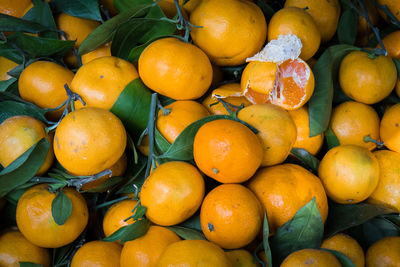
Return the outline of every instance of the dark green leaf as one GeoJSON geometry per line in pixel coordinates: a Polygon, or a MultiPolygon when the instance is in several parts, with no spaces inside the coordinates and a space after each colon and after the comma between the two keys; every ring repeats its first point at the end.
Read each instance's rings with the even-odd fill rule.
{"type": "Polygon", "coordinates": [[[21,115],[27,115],[31,117],[35,118],[46,123],[48,122],[44,116],[45,112],[45,111],[32,104],[27,104],[20,102],[12,101],[6,100],[8,101],[2,101],[0,107],[0,124],[7,119],[14,116],[21,115]]]}
{"type": "Polygon", "coordinates": [[[169,226],[171,227],[166,227],[176,233],[179,236],[183,239],[186,240],[206,240],[206,239],[202,232],[201,232],[197,230],[180,226],[169,226]]]}
{"type": "Polygon", "coordinates": [[[58,248],[53,249],[52,266],[57,267],[70,267],[71,260],[77,249],[81,247],[87,240],[86,237],[86,230],[84,230],[82,234],[76,239],[71,243],[65,246],[58,248]]]}
{"type": "Polygon", "coordinates": [[[328,150],[332,148],[340,145],[340,143],[336,136],[330,127],[325,131],[325,133],[324,135],[327,142],[328,150]]]}
{"type": "Polygon", "coordinates": [[[153,0],[114,0],[114,6],[121,12],[123,12],[130,9],[135,7],[139,5],[143,5],[145,4],[150,5],[148,4],[153,4],[153,0]]]}
{"type": "Polygon", "coordinates": [[[19,262],[19,266],[22,267],[44,267],[41,265],[36,263],[28,262],[19,262]]]}
{"type": "Polygon", "coordinates": [[[53,0],[52,2],[54,3],[59,11],[66,13],[72,16],[87,19],[102,21],[102,19],[100,13],[98,2],[97,0],[84,0],[86,1],[78,0],[53,0]]]}
{"type": "Polygon", "coordinates": [[[186,228],[195,229],[199,231],[202,231],[201,226],[200,219],[200,215],[199,211],[195,213],[195,214],[185,221],[178,225],[186,228]]]}
{"type": "Polygon", "coordinates": [[[400,76],[400,60],[396,59],[397,58],[392,58],[392,59],[395,64],[397,70],[398,76],[399,78],[400,76]]]}
{"type": "Polygon", "coordinates": [[[359,226],[360,228],[361,226],[364,234],[364,242],[369,246],[380,240],[385,237],[392,236],[400,236],[400,226],[387,219],[380,217],[376,217],[372,219],[359,226]]]}
{"type": "MultiPolygon", "coordinates": [[[[0,81],[0,92],[8,91],[6,90],[11,86],[13,85],[11,84],[17,83],[17,79],[15,78],[11,78],[7,80],[0,81]]],[[[1,118],[1,114],[0,116],[1,118]]]]}
{"type": "Polygon", "coordinates": [[[292,148],[290,152],[294,155],[300,160],[310,169],[315,173],[318,171],[319,163],[320,163],[319,159],[318,159],[304,149],[300,148],[292,148]]]}
{"type": "Polygon", "coordinates": [[[269,21],[276,11],[266,2],[268,1],[262,0],[257,0],[255,1],[254,1],[256,5],[258,5],[264,14],[266,21],[269,21]]]}
{"type": "Polygon", "coordinates": [[[338,25],[337,33],[338,35],[339,43],[343,44],[354,45],[356,38],[357,33],[357,29],[358,15],[355,10],[354,10],[350,8],[345,10],[344,11],[341,16],[338,25]]]}
{"type": "Polygon", "coordinates": [[[354,263],[346,256],[343,253],[333,250],[323,248],[320,250],[324,250],[327,251],[331,253],[338,259],[341,264],[342,267],[356,267],[354,263]]]}
{"type": "Polygon", "coordinates": [[[23,51],[20,50],[13,46],[9,43],[0,43],[0,56],[2,56],[19,64],[23,63],[24,61],[24,55],[23,51]]]}
{"type": "Polygon", "coordinates": [[[46,2],[48,1],[36,0],[31,1],[33,2],[34,6],[24,15],[23,19],[38,23],[50,29],[52,31],[46,31],[39,33],[40,38],[41,37],[45,37],[49,38],[58,39],[57,27],[51,10],[49,4],[46,2]]]}
{"type": "Polygon", "coordinates": [[[38,23],[27,20],[22,19],[7,15],[0,13],[0,32],[15,32],[19,31],[20,32],[37,33],[52,30],[38,23]]]}
{"type": "Polygon", "coordinates": [[[394,214],[385,214],[378,217],[381,217],[391,221],[400,227],[400,214],[398,213],[394,214]]]}
{"type": "Polygon", "coordinates": [[[171,145],[162,135],[158,130],[159,129],[155,128],[155,146],[157,150],[158,153],[159,151],[159,154],[163,154],[164,153],[168,150],[171,145]]]}
{"type": "Polygon", "coordinates": [[[134,213],[134,215],[132,219],[134,220],[141,219],[144,215],[145,214],[147,209],[146,207],[141,205],[142,204],[138,204],[135,208],[134,213]]]}
{"type": "Polygon", "coordinates": [[[264,252],[266,256],[268,265],[268,267],[272,267],[272,256],[271,249],[269,243],[269,227],[267,217],[265,212],[264,214],[263,233],[263,244],[264,252]]]}
{"type": "Polygon", "coordinates": [[[52,204],[52,216],[57,225],[62,225],[66,223],[72,212],[72,204],[71,200],[65,195],[65,193],[61,190],[56,193],[56,197],[53,199],[52,204]]]}
{"type": "Polygon", "coordinates": [[[118,241],[118,239],[122,245],[124,242],[133,240],[138,238],[144,235],[147,231],[150,226],[150,222],[146,219],[141,219],[143,220],[138,220],[133,223],[126,226],[124,226],[120,228],[111,235],[108,237],[103,239],[103,241],[110,242],[118,241]]]}

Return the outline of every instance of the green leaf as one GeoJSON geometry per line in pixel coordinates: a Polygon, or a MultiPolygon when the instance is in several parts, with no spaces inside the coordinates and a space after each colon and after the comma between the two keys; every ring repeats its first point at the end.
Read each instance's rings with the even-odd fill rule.
{"type": "Polygon", "coordinates": [[[334,81],[337,80],[339,68],[341,61],[349,52],[359,50],[359,48],[343,44],[341,45],[335,45],[327,48],[318,60],[313,69],[313,71],[315,78],[315,87],[314,92],[309,102],[309,116],[310,136],[315,136],[325,131],[328,127],[332,108],[333,88],[334,81]]]}
{"type": "Polygon", "coordinates": [[[358,227],[362,228],[363,236],[363,242],[367,244],[369,246],[380,240],[385,237],[392,236],[400,236],[400,227],[396,224],[385,218],[380,217],[376,217],[372,219],[359,226],[358,227]]]}
{"type": "MultiPolygon", "coordinates": [[[[4,92],[7,91],[8,88],[14,84],[18,83],[16,78],[11,78],[7,80],[0,81],[0,92],[4,92]]],[[[0,108],[1,110],[1,106],[0,108]]],[[[1,118],[1,114],[0,116],[1,118]]]]}
{"type": "Polygon", "coordinates": [[[147,4],[147,5],[152,4],[153,4],[153,0],[114,0],[114,6],[121,12],[123,12],[130,9],[135,7],[135,6],[147,4]]]}
{"type": "Polygon", "coordinates": [[[279,228],[276,233],[271,239],[271,244],[272,253],[274,256],[274,263],[280,264],[288,255],[297,250],[308,248],[319,248],[321,244],[324,231],[324,225],[318,209],[315,197],[313,199],[299,210],[291,220],[279,228]]]}
{"type": "Polygon", "coordinates": [[[23,19],[38,23],[46,27],[52,31],[46,31],[39,33],[40,38],[41,37],[45,37],[49,38],[58,39],[57,27],[50,7],[47,1],[37,0],[32,0],[34,6],[24,15],[23,19]]]}
{"type": "Polygon", "coordinates": [[[85,190],[87,192],[104,192],[109,189],[110,189],[124,181],[125,179],[124,177],[114,176],[109,178],[99,185],[93,189],[85,190]]]}
{"type": "Polygon", "coordinates": [[[293,148],[292,147],[291,152],[293,155],[304,163],[308,169],[310,169],[315,173],[319,172],[318,171],[318,168],[320,163],[319,159],[318,159],[304,149],[300,148],[293,148]]]}
{"type": "Polygon", "coordinates": [[[42,138],[39,142],[35,144],[14,161],[8,166],[0,172],[0,198],[4,196],[8,193],[14,189],[30,180],[36,173],[39,169],[43,163],[47,155],[50,145],[46,138],[42,138]]]}
{"type": "Polygon", "coordinates": [[[24,55],[23,51],[19,50],[15,47],[11,46],[11,44],[9,43],[0,43],[0,56],[2,56],[19,64],[23,63],[25,58],[24,59],[24,55]]]}
{"type": "Polygon", "coordinates": [[[350,8],[349,9],[345,9],[340,18],[337,31],[339,43],[344,44],[350,45],[354,45],[355,41],[356,41],[357,29],[358,15],[354,9],[350,8]]]}
{"type": "Polygon", "coordinates": [[[59,11],[66,13],[72,16],[87,19],[96,20],[101,22],[103,21],[100,12],[98,2],[97,0],[84,0],[86,1],[78,0],[52,0],[52,1],[56,6],[59,11]]]}
{"type": "Polygon", "coordinates": [[[340,143],[336,136],[330,127],[325,131],[325,133],[324,135],[327,142],[328,150],[330,150],[332,148],[340,145],[340,143]]]}
{"type": "Polygon", "coordinates": [[[141,205],[142,204],[137,204],[133,211],[131,212],[134,212],[134,216],[133,216],[132,220],[137,220],[142,218],[145,214],[147,209],[146,207],[141,205]]]}
{"type": "Polygon", "coordinates": [[[41,24],[27,20],[22,19],[7,15],[0,13],[0,32],[20,32],[37,33],[52,30],[47,27],[46,27],[41,24]]]}
{"type": "Polygon", "coordinates": [[[268,265],[268,267],[272,267],[272,256],[271,249],[269,243],[269,227],[266,213],[264,213],[263,233],[263,244],[264,252],[266,256],[268,265]]]}
{"type": "Polygon", "coordinates": [[[163,154],[164,153],[168,150],[171,145],[158,130],[155,126],[155,147],[157,151],[159,154],[163,154]]]}
{"type": "Polygon", "coordinates": [[[200,218],[200,212],[198,211],[188,219],[185,221],[179,224],[178,226],[181,226],[187,228],[194,229],[200,231],[202,231],[201,227],[200,218]]]}
{"type": "Polygon", "coordinates": [[[56,197],[53,199],[52,204],[52,216],[57,225],[62,225],[66,223],[72,212],[72,203],[70,199],[65,194],[62,190],[61,190],[56,193],[56,197]]]}
{"type": "Polygon", "coordinates": [[[321,248],[321,250],[327,251],[333,254],[339,261],[342,267],[356,267],[354,263],[346,256],[342,253],[334,250],[329,249],[321,248]]]}
{"type": "Polygon", "coordinates": [[[150,221],[147,219],[141,219],[143,220],[138,220],[133,223],[126,226],[124,226],[120,228],[111,235],[110,236],[103,239],[103,241],[110,242],[118,241],[119,240],[121,244],[138,238],[144,235],[147,231],[150,226],[150,221]]]}
{"type": "Polygon", "coordinates": [[[262,11],[267,22],[268,21],[269,21],[273,15],[274,15],[276,11],[266,2],[268,1],[262,0],[257,0],[253,2],[260,7],[259,8],[262,10],[262,11]]]}
{"type": "Polygon", "coordinates": [[[397,58],[392,58],[392,59],[395,64],[397,70],[398,76],[399,78],[400,76],[400,60],[396,59],[397,58]]]}
{"type": "Polygon", "coordinates": [[[28,262],[19,262],[19,266],[22,267],[44,267],[41,265],[36,263],[28,262]]]}
{"type": "Polygon", "coordinates": [[[37,119],[46,123],[48,122],[44,115],[45,115],[45,111],[32,104],[28,104],[20,102],[5,100],[7,101],[2,101],[0,107],[0,124],[2,123],[7,119],[14,116],[21,115],[26,115],[37,119]]]}
{"type": "Polygon", "coordinates": [[[176,233],[179,236],[185,240],[206,240],[206,239],[203,233],[197,230],[180,226],[169,226],[171,227],[166,227],[176,233]]]}

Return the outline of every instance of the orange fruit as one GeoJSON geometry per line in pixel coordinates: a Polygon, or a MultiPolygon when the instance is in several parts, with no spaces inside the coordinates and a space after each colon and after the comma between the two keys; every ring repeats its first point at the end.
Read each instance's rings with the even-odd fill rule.
{"type": "MultiPolygon", "coordinates": [[[[382,5],[386,5],[390,12],[395,16],[397,20],[400,20],[400,4],[398,1],[384,0],[377,0],[378,4],[382,5]]],[[[379,9],[379,11],[384,18],[387,19],[388,19],[386,14],[382,11],[384,10],[379,9]]]]}
{"type": "Polygon", "coordinates": [[[323,221],[325,222],[328,214],[328,206],[327,199],[324,188],[319,178],[302,167],[294,164],[282,164],[276,166],[268,167],[260,169],[252,179],[248,182],[248,186],[256,195],[263,205],[266,210],[269,225],[271,233],[275,233],[276,230],[291,219],[297,211],[309,202],[315,197],[317,205],[323,221]]]}
{"type": "Polygon", "coordinates": [[[257,5],[249,1],[239,0],[204,0],[190,13],[190,21],[193,25],[202,26],[201,28],[192,28],[191,35],[193,42],[203,50],[210,58],[215,65],[222,66],[234,66],[245,63],[246,58],[252,56],[261,49],[266,39],[267,29],[267,25],[262,11],[257,5]]]}
{"type": "Polygon", "coordinates": [[[238,118],[250,124],[258,130],[257,136],[262,145],[263,151],[261,166],[268,166],[282,163],[287,157],[296,140],[297,133],[296,132],[296,126],[288,112],[277,106],[270,104],[265,104],[263,105],[251,105],[241,110],[238,115],[238,118]]]}
{"type": "Polygon", "coordinates": [[[175,140],[186,127],[192,123],[200,119],[209,115],[209,113],[205,107],[199,103],[194,101],[176,101],[164,107],[169,113],[165,114],[163,110],[159,109],[158,116],[156,122],[157,128],[160,132],[166,139],[169,143],[173,143],[175,140]]]}
{"type": "Polygon", "coordinates": [[[397,80],[397,70],[391,58],[386,56],[379,56],[375,58],[370,58],[367,52],[359,51],[354,51],[346,55],[340,64],[339,73],[339,79],[340,85],[344,93],[351,98],[359,102],[366,104],[373,104],[382,100],[388,96],[394,88],[397,80]]]}
{"type": "Polygon", "coordinates": [[[86,267],[90,266],[105,267],[112,267],[119,266],[120,260],[121,251],[121,247],[119,244],[112,242],[108,242],[98,240],[92,241],[86,243],[77,250],[74,255],[71,262],[71,267],[86,267]]]}
{"type": "Polygon", "coordinates": [[[238,249],[234,250],[226,251],[225,253],[232,265],[232,267],[258,267],[260,266],[256,259],[246,250],[244,249],[238,249]]]}
{"type": "Polygon", "coordinates": [[[386,147],[392,150],[400,153],[400,104],[396,104],[386,110],[383,116],[381,121],[380,132],[381,139],[384,143],[386,147]]]}
{"type": "Polygon", "coordinates": [[[51,258],[50,253],[47,249],[39,247],[33,244],[29,241],[18,231],[14,230],[10,230],[3,233],[0,237],[0,266],[16,267],[20,266],[19,262],[30,262],[34,263],[39,264],[44,267],[51,267],[51,258]]]}
{"type": "Polygon", "coordinates": [[[116,163],[121,157],[125,150],[127,139],[125,128],[120,120],[112,112],[99,108],[88,107],[71,112],[62,119],[56,130],[53,145],[56,158],[63,167],[70,172],[76,175],[93,175],[107,169],[116,163]]]}
{"type": "Polygon", "coordinates": [[[15,17],[20,18],[25,14],[27,10],[26,10],[31,4],[32,6],[32,1],[30,0],[21,0],[17,1],[13,0],[2,0],[0,4],[0,13],[15,17]]]}
{"type": "Polygon", "coordinates": [[[338,260],[334,255],[329,252],[321,250],[315,249],[302,249],[294,252],[287,256],[280,266],[283,267],[291,267],[296,266],[300,267],[313,266],[319,267],[317,266],[332,267],[338,267],[342,266],[338,260]]]}
{"type": "Polygon", "coordinates": [[[177,242],[181,240],[174,232],[166,228],[158,226],[150,226],[146,234],[141,237],[131,241],[124,243],[121,255],[120,267],[128,267],[137,266],[146,267],[155,266],[158,260],[165,249],[172,243],[177,242]]]}
{"type": "Polygon", "coordinates": [[[199,128],[195,136],[193,147],[193,153],[195,162],[200,170],[210,177],[222,183],[240,183],[249,179],[255,172],[261,164],[263,154],[263,150],[260,142],[256,135],[246,126],[238,122],[225,119],[210,121],[199,128]]]}
{"type": "Polygon", "coordinates": [[[320,45],[321,39],[321,35],[316,24],[311,15],[302,9],[297,7],[285,7],[277,12],[273,15],[268,26],[268,41],[275,39],[277,39],[279,35],[293,34],[297,36],[301,41],[303,46],[300,55],[301,59],[306,60],[310,59],[316,52],[320,45]]]}
{"type": "Polygon", "coordinates": [[[400,260],[400,236],[388,236],[390,237],[385,237],[380,240],[376,242],[371,246],[368,249],[366,253],[366,267],[384,267],[399,266],[400,260]]]}
{"type": "Polygon", "coordinates": [[[182,266],[194,266],[211,267],[216,266],[221,267],[225,267],[232,266],[224,251],[220,247],[213,243],[203,240],[182,240],[184,241],[175,242],[169,245],[164,251],[156,265],[157,267],[182,266]]]}
{"type": "Polygon", "coordinates": [[[365,267],[365,260],[364,251],[355,239],[343,233],[339,233],[324,240],[321,246],[323,248],[338,251],[346,256],[354,263],[355,267],[365,267]]]}
{"type": "Polygon", "coordinates": [[[109,56],[111,56],[111,43],[107,43],[81,56],[82,62],[82,64],[85,64],[98,58],[109,56]]]}
{"type": "Polygon", "coordinates": [[[18,66],[18,64],[4,57],[1,57],[0,55],[0,81],[9,80],[7,79],[13,78],[7,73],[10,71],[17,66],[18,66]]]}
{"type": "Polygon", "coordinates": [[[297,7],[305,10],[313,18],[316,25],[318,29],[321,34],[321,42],[327,42],[335,35],[338,24],[341,11],[340,4],[338,0],[328,0],[324,1],[318,0],[286,0],[284,7],[297,7]]]}
{"type": "MultiPolygon", "coordinates": [[[[373,36],[373,32],[369,24],[365,19],[363,16],[358,16],[357,31],[357,36],[356,43],[361,46],[365,46],[370,38],[371,38],[371,33],[373,36]]],[[[379,13],[378,12],[378,8],[376,8],[372,0],[361,0],[364,5],[367,11],[368,16],[373,26],[377,25],[380,19],[379,13]]],[[[363,11],[359,5],[358,8],[359,12],[364,12],[363,11]]]]}
{"type": "Polygon", "coordinates": [[[201,227],[203,232],[208,240],[226,249],[236,249],[247,245],[255,239],[260,230],[263,223],[263,211],[260,203],[255,195],[248,189],[242,185],[238,184],[224,184],[218,186],[209,192],[204,199],[201,208],[200,217],[201,227]]]}
{"type": "Polygon", "coordinates": [[[40,176],[48,170],[52,164],[54,159],[54,155],[52,147],[52,141],[46,132],[44,123],[32,117],[22,115],[8,118],[0,124],[0,136],[3,136],[0,140],[0,164],[5,168],[25,152],[32,146],[45,137],[50,144],[50,147],[44,162],[37,172],[36,175],[40,176]]]}
{"type": "Polygon", "coordinates": [[[125,199],[111,206],[107,211],[104,217],[103,222],[103,231],[106,237],[109,236],[122,227],[134,223],[134,219],[125,220],[129,217],[133,215],[132,211],[137,204],[137,201],[129,199],[125,199]]]}
{"type": "MultiPolygon", "coordinates": [[[[71,90],[80,95],[88,107],[96,107],[110,110],[121,93],[130,82],[139,77],[136,68],[129,62],[116,57],[109,56],[95,59],[79,68],[71,83],[71,90]]],[[[83,106],[78,100],[76,104],[77,109],[83,106]]]]}
{"type": "Polygon", "coordinates": [[[298,109],[289,111],[291,117],[296,126],[297,132],[297,137],[293,147],[300,148],[304,149],[313,155],[317,154],[321,148],[324,140],[324,134],[322,133],[316,136],[310,137],[309,116],[308,107],[304,106],[298,109]]]}
{"type": "Polygon", "coordinates": [[[322,159],[318,169],[318,173],[325,188],[327,194],[329,198],[338,203],[345,204],[349,204],[358,203],[368,198],[376,188],[379,180],[379,163],[375,156],[366,148],[354,145],[340,145],[329,150],[322,159]]]}
{"type": "Polygon", "coordinates": [[[176,161],[173,161],[162,164],[153,171],[142,186],[140,199],[143,206],[147,208],[146,213],[146,217],[155,224],[166,226],[174,225],[184,221],[194,214],[200,206],[204,196],[205,188],[203,177],[197,169],[189,163],[176,161]]]}
{"type": "Polygon", "coordinates": [[[88,210],[86,202],[82,195],[72,188],[64,188],[63,191],[70,200],[72,204],[72,210],[71,214],[67,220],[63,225],[58,225],[54,220],[52,214],[52,202],[56,195],[48,191],[49,185],[45,184],[39,184],[28,189],[21,197],[18,202],[16,212],[16,220],[18,227],[21,232],[29,241],[38,246],[48,248],[57,248],[68,244],[72,242],[82,233],[88,222],[88,210]]]}
{"type": "Polygon", "coordinates": [[[378,185],[376,188],[367,200],[370,203],[375,204],[382,205],[400,212],[400,169],[397,167],[400,166],[400,153],[386,150],[380,150],[373,153],[377,159],[379,164],[379,180],[378,185]]]}
{"type": "Polygon", "coordinates": [[[372,151],[376,146],[376,144],[372,142],[364,142],[364,137],[368,136],[373,139],[379,141],[379,128],[380,120],[376,111],[368,105],[362,103],[351,101],[347,101],[335,107],[332,113],[330,123],[330,127],[339,141],[339,143],[343,145],[348,144],[362,146],[372,151]]]}
{"type": "MultiPolygon", "coordinates": [[[[393,58],[400,59],[400,44],[399,46],[400,38],[400,30],[398,30],[386,35],[383,39],[382,37],[382,42],[389,56],[393,58]]],[[[379,43],[378,46],[379,47],[380,47],[379,43]]]]}
{"type": "MultiPolygon", "coordinates": [[[[64,85],[70,86],[70,84],[74,76],[74,73],[68,69],[56,63],[48,61],[36,61],[24,69],[21,74],[18,81],[18,87],[21,98],[32,103],[33,103],[41,108],[54,108],[59,106],[66,101],[68,97],[64,85]]],[[[57,110],[47,113],[50,119],[57,120],[61,117],[65,106],[57,110]]]]}
{"type": "Polygon", "coordinates": [[[192,44],[184,42],[176,38],[163,38],[155,41],[145,48],[140,57],[138,62],[139,66],[139,73],[140,77],[146,86],[155,91],[161,94],[176,100],[189,100],[201,97],[207,90],[211,84],[213,71],[211,64],[206,54],[200,49],[192,44]]]}

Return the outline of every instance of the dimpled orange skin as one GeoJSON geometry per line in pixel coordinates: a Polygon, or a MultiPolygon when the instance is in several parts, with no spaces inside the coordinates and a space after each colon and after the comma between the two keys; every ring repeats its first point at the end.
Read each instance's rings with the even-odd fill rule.
{"type": "Polygon", "coordinates": [[[246,181],[256,172],[262,161],[263,151],[261,143],[256,135],[246,126],[238,122],[224,119],[220,119],[209,122],[200,127],[195,136],[193,148],[194,159],[199,169],[208,176],[222,183],[240,183],[246,181]]]}
{"type": "Polygon", "coordinates": [[[16,116],[6,119],[0,126],[0,136],[2,137],[0,140],[0,164],[5,168],[25,152],[32,146],[43,138],[46,137],[46,138],[50,144],[50,147],[44,162],[37,172],[36,175],[40,176],[48,170],[52,164],[54,159],[54,155],[52,147],[52,141],[49,135],[45,131],[45,126],[42,122],[31,117],[22,115],[23,116],[16,116]]]}
{"type": "MultiPolygon", "coordinates": [[[[121,93],[129,83],[138,77],[137,71],[133,64],[117,57],[110,56],[98,58],[82,66],[75,75],[71,83],[71,87],[72,91],[80,95],[88,107],[95,107],[110,110],[118,98],[121,93]]],[[[75,101],[76,108],[80,108],[83,106],[79,101],[75,101]]]]}
{"type": "Polygon", "coordinates": [[[400,153],[400,103],[395,105],[394,105],[386,110],[383,117],[381,121],[380,132],[381,139],[384,143],[386,147],[392,150],[400,153]]]}
{"type": "Polygon", "coordinates": [[[318,135],[311,137],[310,136],[309,118],[308,107],[304,106],[299,109],[288,111],[292,119],[296,126],[297,132],[297,136],[296,141],[292,147],[304,149],[313,155],[317,154],[321,148],[324,140],[324,134],[322,133],[318,135]]]}
{"type": "Polygon", "coordinates": [[[354,263],[355,267],[365,267],[365,258],[364,251],[355,239],[343,233],[339,233],[323,241],[321,248],[333,250],[340,252],[346,256],[354,263]]]}
{"type": "Polygon", "coordinates": [[[261,166],[269,166],[281,163],[286,159],[289,154],[291,149],[295,143],[297,135],[296,125],[287,111],[277,106],[270,104],[260,104],[249,106],[241,110],[238,115],[238,118],[250,124],[258,130],[257,136],[262,144],[263,152],[263,157],[261,166]]]}
{"type": "Polygon", "coordinates": [[[48,192],[49,184],[39,184],[27,190],[18,201],[16,212],[16,220],[18,227],[21,232],[29,241],[38,246],[48,248],[57,248],[68,244],[72,242],[82,233],[88,222],[88,210],[86,202],[82,195],[72,188],[64,188],[63,191],[70,200],[72,204],[72,210],[71,214],[67,220],[63,225],[57,225],[52,216],[52,202],[57,194],[48,192]]]}
{"type": "Polygon", "coordinates": [[[238,250],[234,250],[226,251],[225,253],[228,258],[231,262],[232,263],[232,267],[260,267],[260,265],[250,252],[244,249],[236,249],[238,250]]]}
{"type": "Polygon", "coordinates": [[[17,0],[19,1],[13,0],[2,0],[0,4],[0,13],[20,18],[26,13],[26,9],[31,5],[32,5],[32,1],[30,0],[17,0]]]}
{"type": "Polygon", "coordinates": [[[220,247],[213,243],[203,240],[185,240],[176,242],[168,246],[164,251],[155,267],[185,266],[192,267],[192,266],[213,267],[217,266],[220,267],[231,267],[231,264],[224,251],[220,247]]]}
{"type": "Polygon", "coordinates": [[[379,163],[375,156],[366,148],[354,145],[340,145],[329,150],[322,159],[318,170],[318,174],[323,184],[329,198],[338,203],[343,204],[351,204],[358,203],[368,198],[376,188],[379,180],[379,163]]]}
{"type": "Polygon", "coordinates": [[[261,205],[256,196],[248,189],[242,185],[238,184],[223,184],[215,188],[207,194],[203,201],[200,214],[200,221],[202,230],[208,240],[215,243],[225,249],[236,249],[247,245],[255,239],[261,228],[263,221],[263,210],[261,205]]]}
{"type": "Polygon", "coordinates": [[[176,100],[191,100],[201,97],[207,90],[211,84],[213,72],[210,61],[205,53],[193,44],[186,43],[176,38],[163,38],[155,41],[145,48],[138,61],[140,77],[146,86],[155,91],[161,94],[176,100]]]}
{"type": "Polygon", "coordinates": [[[366,253],[366,267],[395,267],[399,266],[400,260],[400,236],[388,236],[390,237],[385,237],[380,240],[376,242],[371,246],[368,249],[366,253]]]}
{"type": "Polygon", "coordinates": [[[71,267],[87,267],[91,266],[104,267],[112,267],[119,266],[121,251],[122,250],[121,245],[114,242],[108,242],[97,240],[95,241],[91,241],[86,243],[77,250],[72,259],[71,263],[71,267]]]}
{"type": "Polygon", "coordinates": [[[374,191],[367,200],[367,202],[378,205],[382,205],[400,212],[400,153],[387,150],[378,150],[373,153],[379,162],[380,172],[378,185],[374,191]]]}
{"type": "Polygon", "coordinates": [[[13,78],[6,72],[8,72],[17,66],[18,66],[18,64],[4,57],[1,57],[0,55],[0,81],[9,80],[7,79],[13,78]]]}
{"type": "Polygon", "coordinates": [[[339,105],[334,108],[331,116],[330,127],[338,139],[340,144],[349,144],[361,146],[371,150],[375,149],[376,144],[372,142],[364,142],[364,137],[368,136],[375,140],[379,141],[379,129],[380,120],[378,114],[371,106],[361,103],[353,101],[348,101],[339,105]]]}
{"type": "Polygon", "coordinates": [[[300,267],[313,266],[320,267],[318,266],[331,267],[338,267],[342,266],[338,260],[334,255],[329,252],[321,250],[315,249],[301,249],[303,250],[298,250],[294,252],[287,256],[280,266],[281,267],[291,267],[295,266],[300,267]]]}
{"type": "MultiPolygon", "coordinates": [[[[68,69],[56,63],[48,61],[36,61],[23,70],[18,81],[18,87],[21,98],[32,103],[33,103],[41,108],[56,108],[66,101],[68,97],[64,86],[66,83],[69,87],[74,75],[74,73],[68,69]]],[[[47,113],[50,119],[57,120],[61,117],[64,107],[54,111],[47,113]]]]}
{"type": "Polygon", "coordinates": [[[101,46],[92,51],[82,55],[81,57],[82,61],[82,64],[85,64],[95,59],[102,57],[108,56],[112,56],[111,53],[111,43],[107,43],[107,44],[101,46]]]}
{"type": "Polygon", "coordinates": [[[268,167],[260,169],[252,179],[247,184],[250,189],[254,192],[266,210],[270,229],[272,235],[281,226],[293,218],[296,212],[315,197],[318,208],[324,223],[328,214],[328,206],[327,199],[324,188],[319,178],[302,167],[292,164],[282,164],[276,166],[268,167]]]}
{"type": "Polygon", "coordinates": [[[158,226],[150,226],[150,227],[144,236],[128,242],[124,243],[121,255],[120,267],[130,267],[134,266],[149,267],[155,266],[161,255],[166,248],[172,243],[177,242],[181,240],[174,232],[166,228],[158,226]]]}
{"type": "Polygon", "coordinates": [[[19,262],[30,262],[34,263],[39,264],[44,267],[51,267],[51,258],[50,253],[47,249],[39,247],[33,244],[26,239],[19,231],[12,230],[4,233],[0,236],[0,266],[14,267],[18,267],[20,266],[19,262]]]}
{"type": "Polygon", "coordinates": [[[297,36],[301,41],[303,46],[301,50],[300,58],[306,61],[312,57],[316,52],[320,45],[321,39],[321,35],[313,19],[307,12],[302,9],[295,7],[285,7],[274,14],[269,23],[268,28],[268,41],[275,39],[277,39],[279,35],[293,34],[297,36]]]}
{"type": "Polygon", "coordinates": [[[368,53],[361,51],[354,51],[345,56],[340,65],[339,72],[339,80],[341,88],[345,94],[356,101],[366,104],[373,104],[382,100],[388,96],[394,88],[397,80],[397,73],[395,65],[390,57],[384,56],[379,56],[376,58],[369,58],[368,53]]]}
{"type": "Polygon", "coordinates": [[[121,121],[112,112],[98,108],[88,107],[71,112],[65,117],[61,121],[56,130],[53,145],[55,155],[60,164],[68,171],[77,175],[94,175],[110,167],[117,162],[124,152],[126,147],[127,137],[125,129],[121,121]]]}
{"type": "Polygon", "coordinates": [[[103,231],[106,237],[110,236],[112,234],[120,228],[127,225],[134,223],[134,221],[132,218],[126,221],[124,220],[126,219],[134,214],[132,211],[137,204],[137,201],[130,199],[126,199],[112,205],[107,211],[104,217],[103,222],[103,231]]]}
{"type": "Polygon", "coordinates": [[[177,224],[187,219],[197,211],[200,206],[204,196],[205,186],[204,179],[198,170],[192,165],[185,162],[173,161],[162,164],[154,170],[146,180],[142,187],[140,197],[142,205],[146,207],[146,217],[154,223],[164,226],[168,226],[177,224]]]}
{"type": "Polygon", "coordinates": [[[160,109],[158,113],[156,124],[157,128],[160,132],[166,139],[169,143],[173,143],[180,134],[187,126],[196,121],[209,115],[210,115],[208,111],[204,106],[197,102],[193,101],[176,101],[168,105],[163,108],[169,110],[169,114],[164,114],[164,111],[160,109]]]}

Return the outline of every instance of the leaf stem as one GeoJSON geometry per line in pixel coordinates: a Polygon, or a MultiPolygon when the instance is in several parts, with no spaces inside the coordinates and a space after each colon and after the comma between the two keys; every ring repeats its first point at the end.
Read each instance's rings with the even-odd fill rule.
{"type": "Polygon", "coordinates": [[[146,179],[149,176],[153,157],[154,155],[155,132],[154,130],[155,126],[155,122],[157,114],[156,115],[157,101],[157,93],[153,93],[151,99],[150,110],[147,128],[148,129],[149,141],[149,152],[146,169],[145,176],[146,179]]]}
{"type": "Polygon", "coordinates": [[[101,204],[95,206],[94,209],[98,209],[109,206],[113,204],[129,198],[128,196],[124,196],[107,202],[105,202],[101,204]]]}

